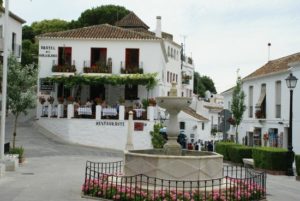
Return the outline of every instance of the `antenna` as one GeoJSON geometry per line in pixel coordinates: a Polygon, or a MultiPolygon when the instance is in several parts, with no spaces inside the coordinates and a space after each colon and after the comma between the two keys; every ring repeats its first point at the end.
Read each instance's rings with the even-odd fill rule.
{"type": "Polygon", "coordinates": [[[268,46],[268,63],[270,60],[270,53],[271,43],[269,41],[268,46]]]}
{"type": "Polygon", "coordinates": [[[185,56],[186,42],[185,43],[187,36],[188,35],[180,35],[183,39],[183,55],[185,56]]]}

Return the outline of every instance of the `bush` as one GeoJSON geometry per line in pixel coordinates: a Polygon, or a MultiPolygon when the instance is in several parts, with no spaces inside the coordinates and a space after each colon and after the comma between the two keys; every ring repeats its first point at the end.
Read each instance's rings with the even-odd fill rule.
{"type": "Polygon", "coordinates": [[[22,157],[24,153],[24,148],[22,147],[14,147],[16,148],[11,148],[9,152],[9,154],[18,154],[20,158],[21,157],[22,157]]]}
{"type": "Polygon", "coordinates": [[[229,146],[227,152],[228,150],[229,160],[235,163],[243,163],[243,158],[252,158],[252,147],[244,146],[229,146]]]}
{"type": "Polygon", "coordinates": [[[289,156],[287,149],[278,148],[266,147],[262,147],[260,148],[254,148],[252,152],[252,156],[254,160],[255,167],[268,170],[281,171],[287,171],[287,165],[290,157],[289,156]]]}
{"type": "Polygon", "coordinates": [[[164,135],[160,134],[160,129],[163,128],[162,124],[154,124],[153,129],[153,131],[150,131],[151,139],[152,144],[154,148],[163,148],[163,146],[166,142],[166,141],[163,136],[164,135]]]}
{"type": "Polygon", "coordinates": [[[296,155],[295,157],[296,169],[297,175],[300,176],[300,155],[296,155]]]}
{"type": "Polygon", "coordinates": [[[228,151],[229,148],[236,146],[242,146],[242,145],[231,142],[219,142],[217,143],[216,144],[215,151],[220,154],[223,155],[224,158],[222,159],[229,161],[230,159],[228,151]]]}

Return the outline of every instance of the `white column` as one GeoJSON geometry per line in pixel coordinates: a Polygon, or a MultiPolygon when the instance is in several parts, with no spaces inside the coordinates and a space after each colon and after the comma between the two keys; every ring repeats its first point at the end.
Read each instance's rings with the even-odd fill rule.
{"type": "Polygon", "coordinates": [[[67,118],[70,119],[74,117],[74,105],[72,104],[68,104],[67,109],[67,118]]]}
{"type": "Polygon", "coordinates": [[[150,121],[154,121],[154,107],[152,106],[148,106],[147,109],[147,119],[150,121]]]}
{"type": "Polygon", "coordinates": [[[59,118],[63,117],[63,109],[64,105],[62,104],[58,104],[57,109],[57,118],[59,118]]]}
{"type": "Polygon", "coordinates": [[[5,135],[5,131],[6,111],[6,106],[7,86],[7,68],[8,62],[7,60],[8,56],[8,52],[9,34],[8,30],[9,10],[9,1],[7,0],[5,2],[5,7],[4,26],[4,34],[3,47],[4,45],[3,52],[3,68],[2,87],[2,103],[1,120],[1,124],[0,151],[0,160],[4,160],[4,153],[5,135]]]}
{"type": "Polygon", "coordinates": [[[124,120],[125,113],[125,109],[124,105],[120,105],[119,108],[119,120],[124,120]]]}
{"type": "Polygon", "coordinates": [[[134,149],[132,140],[133,128],[133,112],[131,111],[129,112],[128,125],[127,140],[125,149],[128,150],[132,150],[134,149]]]}
{"type": "Polygon", "coordinates": [[[101,120],[101,115],[102,109],[101,105],[96,105],[96,120],[101,120]]]}
{"type": "Polygon", "coordinates": [[[48,118],[51,118],[52,112],[52,104],[48,104],[48,118]]]}

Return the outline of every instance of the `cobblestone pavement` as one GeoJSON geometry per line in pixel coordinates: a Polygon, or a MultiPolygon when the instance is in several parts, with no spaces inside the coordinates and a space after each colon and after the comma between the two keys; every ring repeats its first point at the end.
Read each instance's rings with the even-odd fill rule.
{"type": "MultiPolygon", "coordinates": [[[[114,161],[121,160],[123,156],[121,152],[109,150],[87,147],[65,143],[54,137],[40,133],[34,125],[34,120],[21,120],[17,132],[17,146],[24,146],[26,159],[25,163],[14,172],[6,172],[4,177],[0,177],[0,201],[67,201],[88,200],[81,197],[81,193],[80,189],[84,179],[84,170],[86,160],[97,161],[114,161]]],[[[295,201],[300,200],[300,182],[295,181],[295,177],[279,176],[267,175],[267,200],[272,201],[295,201]]],[[[11,141],[12,125],[12,118],[8,117],[7,121],[6,136],[6,141],[11,141]]]]}

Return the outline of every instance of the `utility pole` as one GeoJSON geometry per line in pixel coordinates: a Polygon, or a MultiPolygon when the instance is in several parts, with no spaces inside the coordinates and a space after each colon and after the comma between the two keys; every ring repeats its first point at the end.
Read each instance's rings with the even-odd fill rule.
{"type": "Polygon", "coordinates": [[[6,112],[6,107],[7,87],[7,76],[8,56],[8,44],[9,40],[8,36],[9,34],[8,30],[9,10],[9,0],[6,0],[5,3],[5,7],[4,26],[4,34],[3,47],[4,45],[3,52],[3,69],[2,88],[2,100],[1,119],[1,135],[0,142],[1,140],[0,147],[0,160],[4,160],[4,152],[5,136],[5,132],[6,112]]]}

